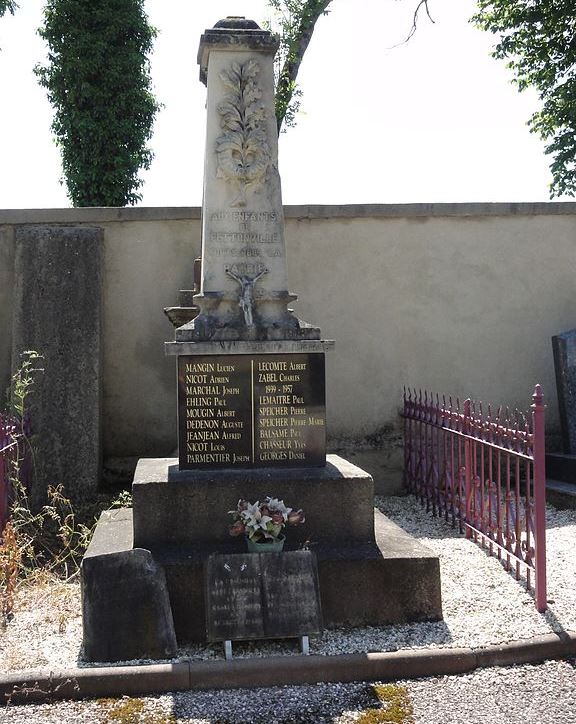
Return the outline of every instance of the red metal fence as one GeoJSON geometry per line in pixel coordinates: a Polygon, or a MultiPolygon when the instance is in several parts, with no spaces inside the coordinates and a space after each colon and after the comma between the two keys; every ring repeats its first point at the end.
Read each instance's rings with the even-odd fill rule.
{"type": "Polygon", "coordinates": [[[537,611],[546,611],[545,474],[544,403],[540,385],[535,386],[530,418],[520,412],[499,409],[494,413],[489,405],[485,414],[481,403],[453,401],[416,390],[404,390],[404,483],[408,490],[419,498],[434,515],[442,516],[501,560],[508,571],[514,566],[517,580],[524,568],[529,588],[533,578],[537,611]]]}

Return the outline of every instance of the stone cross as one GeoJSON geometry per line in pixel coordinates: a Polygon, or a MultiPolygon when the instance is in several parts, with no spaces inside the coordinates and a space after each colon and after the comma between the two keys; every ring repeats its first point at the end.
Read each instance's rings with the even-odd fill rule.
{"type": "Polygon", "coordinates": [[[287,305],[297,298],[288,291],[282,200],[278,164],[277,129],[274,108],[273,59],[278,46],[278,38],[252,21],[230,16],[202,35],[198,56],[201,80],[207,84],[207,119],[202,232],[202,269],[201,288],[194,301],[201,311],[196,318],[176,330],[176,341],[187,342],[230,340],[285,340],[320,339],[320,330],[298,320],[287,305]]]}

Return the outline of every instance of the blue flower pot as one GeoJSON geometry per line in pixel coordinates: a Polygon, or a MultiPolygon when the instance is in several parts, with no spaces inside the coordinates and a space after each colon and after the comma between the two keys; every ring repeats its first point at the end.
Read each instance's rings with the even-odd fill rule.
{"type": "Polygon", "coordinates": [[[250,538],[246,538],[247,548],[248,552],[253,553],[269,553],[282,552],[285,540],[284,535],[278,539],[264,542],[253,542],[250,538]]]}

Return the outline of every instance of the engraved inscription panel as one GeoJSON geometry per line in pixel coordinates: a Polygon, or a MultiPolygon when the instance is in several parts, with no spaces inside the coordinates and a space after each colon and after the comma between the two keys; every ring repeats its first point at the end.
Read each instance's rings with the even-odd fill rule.
{"type": "Polygon", "coordinates": [[[206,609],[208,640],[212,641],[264,638],[264,623],[262,612],[261,574],[259,556],[247,555],[210,555],[206,565],[206,609]]]}
{"type": "Polygon", "coordinates": [[[318,575],[314,555],[311,551],[294,551],[273,555],[261,555],[262,582],[265,613],[265,630],[267,637],[287,637],[309,633],[319,633],[322,629],[318,575]]]}
{"type": "Polygon", "coordinates": [[[179,469],[253,467],[295,467],[324,465],[326,452],[325,387],[325,361],[323,352],[307,354],[178,356],[179,469]]]}
{"type": "Polygon", "coordinates": [[[322,623],[317,566],[314,553],[310,551],[291,551],[274,554],[238,554],[228,555],[214,554],[208,557],[205,579],[207,639],[212,641],[294,637],[322,632],[322,623]]]}

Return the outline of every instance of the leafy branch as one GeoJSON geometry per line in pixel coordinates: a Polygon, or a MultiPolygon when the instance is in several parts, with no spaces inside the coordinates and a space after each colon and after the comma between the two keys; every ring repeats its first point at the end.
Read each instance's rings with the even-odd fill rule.
{"type": "Polygon", "coordinates": [[[269,6],[273,9],[280,31],[280,46],[276,58],[276,81],[275,108],[278,133],[280,133],[283,122],[288,127],[295,126],[295,120],[300,104],[301,91],[298,87],[296,81],[300,66],[313,34],[316,23],[320,16],[327,14],[331,0],[268,0],[269,6]]]}
{"type": "Polygon", "coordinates": [[[540,0],[536,3],[532,0],[478,0],[478,11],[472,20],[480,29],[499,35],[499,39],[492,54],[494,58],[507,61],[507,66],[512,72],[519,91],[532,87],[538,92],[542,106],[528,121],[529,129],[547,143],[545,150],[553,159],[550,166],[553,178],[550,188],[551,198],[565,194],[576,196],[576,11],[573,3],[566,0],[540,0]]]}
{"type": "Polygon", "coordinates": [[[7,11],[14,15],[15,11],[18,7],[17,3],[12,0],[0,0],[0,17],[2,17],[7,11]]]}

